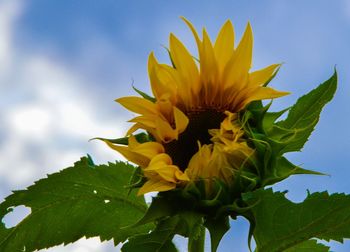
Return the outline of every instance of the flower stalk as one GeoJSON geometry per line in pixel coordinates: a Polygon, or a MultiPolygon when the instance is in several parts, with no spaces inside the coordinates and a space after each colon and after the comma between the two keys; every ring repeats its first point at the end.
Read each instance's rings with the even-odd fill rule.
{"type": "Polygon", "coordinates": [[[206,234],[204,226],[202,226],[201,225],[199,234],[195,237],[193,236],[189,236],[188,241],[188,252],[204,252],[205,244],[205,236],[206,234]]]}

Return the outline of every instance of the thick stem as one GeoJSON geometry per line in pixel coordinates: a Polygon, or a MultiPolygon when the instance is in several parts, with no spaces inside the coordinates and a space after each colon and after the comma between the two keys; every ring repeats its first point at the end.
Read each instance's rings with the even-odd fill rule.
{"type": "Polygon", "coordinates": [[[191,235],[189,236],[188,243],[188,252],[204,252],[205,238],[205,228],[206,227],[202,226],[201,227],[200,233],[197,238],[196,236],[197,239],[193,239],[195,238],[191,235]]]}

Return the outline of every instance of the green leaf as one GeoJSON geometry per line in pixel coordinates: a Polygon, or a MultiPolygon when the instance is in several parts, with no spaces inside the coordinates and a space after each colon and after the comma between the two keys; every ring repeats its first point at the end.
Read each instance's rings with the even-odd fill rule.
{"type": "Polygon", "coordinates": [[[326,246],[323,244],[317,243],[317,241],[315,240],[309,240],[307,241],[306,241],[284,251],[285,252],[328,252],[330,247],[326,246]]]}
{"type": "Polygon", "coordinates": [[[222,238],[225,234],[230,228],[229,219],[227,216],[222,216],[224,217],[213,219],[206,219],[205,223],[204,224],[207,228],[209,230],[211,241],[211,251],[214,252],[216,251],[219,244],[222,238]]]}
{"type": "Polygon", "coordinates": [[[142,168],[138,166],[133,172],[133,173],[130,178],[129,183],[125,188],[127,188],[129,189],[128,193],[130,193],[133,189],[138,188],[139,188],[145,183],[146,179],[143,174],[142,168]]]}
{"type": "MultiPolygon", "coordinates": [[[[255,226],[253,234],[257,245],[257,252],[267,252],[284,251],[287,249],[297,248],[303,246],[310,245],[310,242],[304,243],[313,238],[322,239],[327,241],[332,240],[342,242],[344,238],[350,238],[350,196],[343,194],[334,194],[330,195],[326,192],[309,194],[303,202],[299,203],[294,203],[285,198],[284,193],[278,192],[274,193],[271,189],[265,190],[260,189],[254,192],[244,194],[243,199],[248,205],[253,203],[256,205],[251,208],[251,214],[253,218],[249,218],[255,226]],[[260,203],[256,204],[257,200],[260,203]],[[305,245],[298,245],[303,243],[305,245]]],[[[289,250],[292,251],[300,251],[298,250],[289,250]]]]}
{"type": "Polygon", "coordinates": [[[128,196],[128,191],[125,187],[134,169],[131,165],[122,162],[118,162],[114,164],[95,166],[88,158],[84,157],[73,166],[51,175],[44,179],[38,181],[26,190],[16,191],[0,204],[0,220],[14,207],[21,205],[31,208],[31,213],[16,226],[8,229],[0,222],[0,251],[6,252],[21,251],[25,248],[28,251],[51,247],[62,243],[67,244],[75,241],[83,237],[90,237],[99,236],[101,240],[114,239],[115,244],[125,241],[130,235],[147,232],[151,226],[131,227],[123,228],[136,222],[145,212],[147,208],[143,197],[137,197],[133,192],[128,196]]]}
{"type": "Polygon", "coordinates": [[[183,223],[183,228],[182,232],[177,233],[179,234],[186,237],[191,237],[191,239],[197,240],[201,238],[201,234],[204,227],[203,224],[204,220],[203,217],[205,216],[197,212],[191,211],[184,211],[179,214],[180,218],[183,223]]]}
{"type": "Polygon", "coordinates": [[[153,198],[151,204],[147,210],[147,211],[143,217],[135,224],[135,226],[140,225],[142,225],[148,223],[153,222],[160,219],[173,216],[176,212],[176,208],[175,207],[171,201],[165,197],[162,197],[158,196],[153,198]]]}
{"type": "Polygon", "coordinates": [[[337,73],[335,71],[332,77],[307,94],[298,99],[296,103],[290,110],[286,119],[277,123],[268,133],[272,138],[280,143],[283,147],[280,151],[281,154],[288,152],[299,151],[304,145],[308,139],[319,119],[322,110],[325,104],[327,104],[333,97],[337,87],[337,73]]]}
{"type": "Polygon", "coordinates": [[[149,234],[136,235],[129,238],[128,242],[124,244],[121,250],[123,252],[140,252],[138,251],[147,252],[173,252],[178,251],[172,242],[172,240],[175,234],[179,232],[178,230],[182,229],[182,225],[181,220],[179,216],[175,216],[166,219],[159,222],[155,229],[149,234]]]}
{"type": "Polygon", "coordinates": [[[190,237],[191,240],[198,240],[204,227],[203,226],[203,215],[196,212],[188,211],[182,211],[178,212],[168,209],[173,206],[160,198],[155,198],[152,202],[152,204],[144,217],[139,221],[137,225],[153,221],[157,221],[157,226],[151,233],[147,234],[136,235],[130,238],[128,242],[122,247],[122,252],[130,252],[147,251],[145,252],[162,251],[166,252],[171,251],[176,251],[171,241],[176,233],[185,237],[190,237]]]}

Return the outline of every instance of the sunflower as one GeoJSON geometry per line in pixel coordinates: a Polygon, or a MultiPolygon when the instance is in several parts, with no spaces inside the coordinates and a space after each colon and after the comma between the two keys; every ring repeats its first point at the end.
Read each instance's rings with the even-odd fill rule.
{"type": "Polygon", "coordinates": [[[210,190],[212,180],[219,180],[229,185],[233,182],[236,172],[244,166],[254,154],[254,149],[248,143],[242,124],[239,119],[239,113],[245,109],[247,105],[253,101],[277,98],[289,93],[281,92],[264,85],[273,77],[280,65],[274,64],[258,71],[250,72],[252,61],[253,37],[251,27],[249,23],[239,44],[235,48],[234,43],[235,37],[232,23],[228,20],[223,26],[213,44],[204,28],[201,39],[191,23],[183,18],[193,33],[198,49],[198,60],[192,55],[175,35],[170,34],[169,51],[171,65],[159,63],[152,52],[149,56],[148,63],[148,71],[152,90],[154,98],[143,94],[142,97],[133,96],[120,98],[115,100],[129,110],[139,115],[129,121],[134,125],[126,132],[129,139],[128,146],[117,145],[106,141],[109,146],[122,154],[125,158],[141,167],[144,175],[147,180],[139,190],[139,194],[155,191],[168,191],[199,180],[206,180],[206,189],[210,190]],[[139,129],[146,131],[155,141],[139,143],[133,135],[139,129]]]}

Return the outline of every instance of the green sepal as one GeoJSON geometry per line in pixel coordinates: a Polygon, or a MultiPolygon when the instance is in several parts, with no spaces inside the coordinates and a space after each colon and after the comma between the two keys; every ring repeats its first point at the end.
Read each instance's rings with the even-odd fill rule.
{"type": "Polygon", "coordinates": [[[172,67],[175,69],[176,69],[176,67],[171,54],[170,50],[167,46],[163,45],[163,48],[167,51],[169,58],[171,62],[172,67]]]}
{"type": "Polygon", "coordinates": [[[152,97],[136,88],[136,87],[132,85],[132,88],[141,96],[145,99],[150,101],[154,103],[157,101],[156,98],[152,97]]]}
{"type": "Polygon", "coordinates": [[[290,108],[286,108],[286,109],[276,112],[268,112],[264,114],[264,117],[262,123],[262,127],[264,130],[264,132],[268,134],[271,129],[276,121],[284,114],[288,111],[290,110],[290,108]]]}
{"type": "MultiPolygon", "coordinates": [[[[114,139],[111,139],[98,137],[90,139],[90,141],[93,140],[100,140],[105,142],[109,142],[114,144],[127,145],[128,145],[128,141],[129,137],[127,135],[126,137],[114,139]]],[[[142,143],[153,141],[152,137],[146,133],[142,132],[134,135],[132,135],[136,138],[137,142],[142,143]]]]}
{"type": "Polygon", "coordinates": [[[269,185],[271,185],[287,178],[292,175],[302,174],[315,175],[326,175],[326,174],[315,171],[304,169],[291,163],[287,158],[283,157],[278,157],[275,159],[275,163],[271,168],[267,174],[266,179],[265,178],[262,182],[262,187],[269,185]]]}

